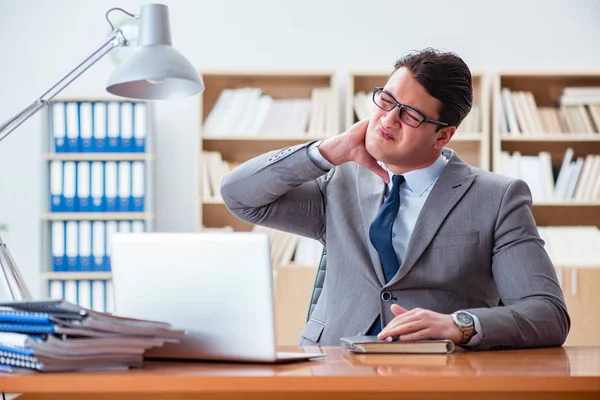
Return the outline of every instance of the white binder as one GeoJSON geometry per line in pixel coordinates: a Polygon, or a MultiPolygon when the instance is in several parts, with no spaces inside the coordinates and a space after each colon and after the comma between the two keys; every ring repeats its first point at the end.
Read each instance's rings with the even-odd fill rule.
{"type": "Polygon", "coordinates": [[[93,120],[94,124],[93,137],[93,152],[106,152],[107,121],[107,104],[104,102],[96,102],[93,106],[93,120]]]}
{"type": "Polygon", "coordinates": [[[121,147],[120,151],[125,152],[131,152],[133,145],[132,141],[134,128],[133,123],[133,104],[130,102],[122,102],[121,105],[121,147]]]}
{"type": "Polygon", "coordinates": [[[94,212],[101,212],[105,211],[104,186],[104,163],[99,161],[91,162],[91,180],[90,184],[91,188],[91,210],[94,212]]]}
{"type": "Polygon", "coordinates": [[[120,233],[131,233],[132,231],[131,221],[119,221],[117,231],[120,233]]]}
{"type": "Polygon", "coordinates": [[[80,128],[79,147],[79,151],[84,152],[91,152],[93,149],[93,109],[92,103],[88,102],[82,102],[79,107],[80,117],[80,128]]]}
{"type": "Polygon", "coordinates": [[[135,212],[143,212],[145,208],[145,166],[144,162],[140,161],[134,161],[132,164],[132,199],[133,203],[131,206],[131,210],[135,212]]]}
{"type": "Polygon", "coordinates": [[[117,211],[118,207],[117,201],[118,187],[117,183],[118,179],[117,168],[117,163],[113,161],[105,162],[105,185],[106,207],[106,211],[113,212],[117,211]]]}
{"type": "Polygon", "coordinates": [[[51,225],[51,236],[52,260],[52,268],[54,272],[61,272],[66,271],[65,246],[65,225],[64,221],[53,221],[51,225]]]}
{"type": "Polygon", "coordinates": [[[131,229],[133,233],[141,233],[145,232],[145,222],[143,221],[138,221],[140,220],[136,221],[133,221],[131,225],[132,225],[131,229]]]}
{"type": "Polygon", "coordinates": [[[118,225],[117,221],[106,221],[106,260],[107,271],[110,271],[110,260],[112,244],[112,239],[114,235],[118,229],[118,225]]]}
{"type": "Polygon", "coordinates": [[[77,280],[78,286],[78,304],[82,307],[89,309],[91,309],[92,303],[92,296],[91,281],[87,280],[77,280]]]}
{"type": "Polygon", "coordinates": [[[64,298],[64,281],[60,280],[53,280],[49,281],[49,298],[51,299],[60,300],[64,298]]]}
{"type": "Polygon", "coordinates": [[[79,259],[80,261],[78,270],[88,272],[93,270],[92,251],[92,229],[90,221],[79,221],[79,239],[78,243],[79,251],[79,259]]]}
{"type": "Polygon", "coordinates": [[[94,221],[92,228],[92,254],[93,262],[92,271],[106,271],[108,267],[106,263],[106,254],[105,237],[106,237],[105,230],[105,221],[94,221]]]}
{"type": "Polygon", "coordinates": [[[63,161],[52,161],[50,164],[50,212],[59,212],[63,211],[63,161]]]}
{"type": "Polygon", "coordinates": [[[79,262],[78,257],[79,253],[78,244],[78,221],[66,221],[66,245],[67,267],[67,271],[73,272],[78,271],[79,267],[79,262]]]}
{"type": "Polygon", "coordinates": [[[118,210],[122,212],[127,212],[131,211],[130,201],[131,193],[131,161],[120,161],[118,164],[118,191],[119,205],[118,210]]]}
{"type": "Polygon", "coordinates": [[[113,285],[112,281],[108,280],[104,282],[106,282],[106,312],[109,313],[113,313],[115,308],[114,299],[114,294],[113,285]]]}
{"type": "Polygon", "coordinates": [[[92,207],[90,193],[91,189],[90,178],[91,174],[90,167],[90,162],[86,161],[78,161],[77,164],[77,199],[78,205],[75,211],[84,212],[88,212],[92,211],[92,207]]]}
{"type": "Polygon", "coordinates": [[[107,128],[107,139],[108,143],[107,150],[109,152],[119,152],[121,144],[120,135],[120,104],[117,102],[109,102],[107,108],[108,123],[107,128]]]}
{"type": "Polygon", "coordinates": [[[134,129],[133,133],[134,137],[133,146],[133,152],[144,152],[145,148],[146,140],[148,132],[147,121],[147,104],[139,102],[134,104],[134,129]]]}
{"type": "Polygon", "coordinates": [[[55,152],[67,152],[66,139],[65,141],[66,133],[65,102],[57,102],[52,104],[52,134],[54,141],[54,148],[55,152]]]}
{"type": "Polygon", "coordinates": [[[63,209],[64,212],[75,212],[76,210],[76,163],[71,161],[68,161],[63,163],[63,194],[64,198],[63,209]]]}
{"type": "Polygon", "coordinates": [[[106,308],[105,301],[105,281],[101,280],[96,280],[92,282],[92,309],[96,311],[105,312],[106,308]]]}
{"type": "Polygon", "coordinates": [[[78,304],[77,285],[77,281],[75,280],[66,280],[64,283],[64,297],[66,301],[73,303],[78,304]]]}
{"type": "Polygon", "coordinates": [[[66,127],[67,147],[67,151],[72,152],[78,152],[79,132],[79,104],[76,102],[66,102],[66,127]]]}

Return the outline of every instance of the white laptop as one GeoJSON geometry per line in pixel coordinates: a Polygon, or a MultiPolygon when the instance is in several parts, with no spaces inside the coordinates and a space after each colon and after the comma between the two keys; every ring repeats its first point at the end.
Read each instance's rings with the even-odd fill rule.
{"type": "Polygon", "coordinates": [[[118,233],[113,236],[111,260],[115,301],[115,311],[117,315],[169,322],[174,328],[185,329],[188,333],[179,344],[168,343],[147,353],[147,357],[158,358],[260,362],[278,362],[308,359],[325,356],[321,353],[276,353],[273,283],[268,236],[262,233],[240,232],[209,232],[203,233],[118,233]]]}

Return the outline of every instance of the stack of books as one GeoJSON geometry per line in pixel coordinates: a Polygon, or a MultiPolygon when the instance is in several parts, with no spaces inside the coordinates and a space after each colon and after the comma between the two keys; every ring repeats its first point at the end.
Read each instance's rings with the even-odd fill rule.
{"type": "Polygon", "coordinates": [[[13,302],[0,304],[0,372],[46,371],[70,371],[120,369],[136,368],[142,365],[144,352],[149,349],[162,346],[165,342],[178,342],[185,332],[173,329],[168,323],[119,317],[90,310],[62,300],[13,302]]]}

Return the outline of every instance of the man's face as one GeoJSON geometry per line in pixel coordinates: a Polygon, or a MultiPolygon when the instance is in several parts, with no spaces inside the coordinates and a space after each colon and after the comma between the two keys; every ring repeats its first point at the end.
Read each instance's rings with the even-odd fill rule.
{"type": "MultiPolygon", "coordinates": [[[[388,113],[373,104],[372,113],[367,131],[365,142],[367,151],[376,159],[384,163],[394,172],[401,173],[428,165],[436,159],[439,154],[441,148],[439,140],[440,133],[436,133],[437,125],[429,123],[423,123],[416,129],[399,120],[398,106],[388,113]]],[[[397,70],[391,77],[383,89],[393,96],[399,103],[409,106],[418,111],[428,119],[439,120],[439,110],[441,106],[441,102],[427,93],[425,89],[414,79],[408,69],[403,67],[397,70]]],[[[453,132],[453,128],[444,128],[449,129],[453,132]]]]}

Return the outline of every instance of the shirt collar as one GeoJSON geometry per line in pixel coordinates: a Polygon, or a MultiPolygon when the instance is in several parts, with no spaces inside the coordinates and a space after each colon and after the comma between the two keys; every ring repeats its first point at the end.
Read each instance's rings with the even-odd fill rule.
{"type": "MultiPolygon", "coordinates": [[[[440,155],[436,161],[430,165],[424,168],[409,171],[401,175],[403,175],[408,186],[411,190],[419,196],[422,196],[425,192],[437,179],[443,170],[448,160],[444,155],[440,155]]],[[[390,180],[387,188],[391,190],[393,172],[388,169],[383,163],[379,164],[388,172],[390,180]]]]}

